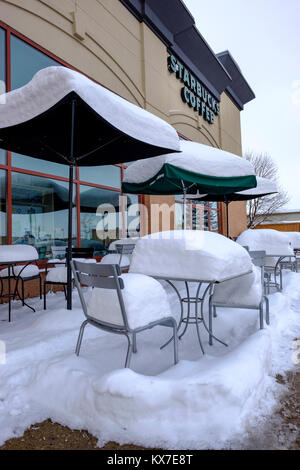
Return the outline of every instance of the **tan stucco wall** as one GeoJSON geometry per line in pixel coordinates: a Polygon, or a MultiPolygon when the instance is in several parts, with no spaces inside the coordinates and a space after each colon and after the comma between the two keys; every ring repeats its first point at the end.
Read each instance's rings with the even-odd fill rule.
{"type": "MultiPolygon", "coordinates": [[[[0,17],[2,21],[69,64],[125,98],[145,108],[166,120],[188,139],[222,148],[241,156],[241,141],[240,114],[238,109],[226,94],[222,95],[220,118],[215,116],[215,123],[211,126],[182,100],[180,94],[182,84],[168,71],[167,64],[168,53],[165,46],[145,24],[140,22],[117,0],[0,0],[0,17]]],[[[237,235],[246,228],[246,215],[245,204],[233,203],[230,208],[231,237],[237,235]]],[[[170,197],[165,200],[170,204],[170,197]]],[[[225,218],[222,225],[225,227],[225,218]]]]}

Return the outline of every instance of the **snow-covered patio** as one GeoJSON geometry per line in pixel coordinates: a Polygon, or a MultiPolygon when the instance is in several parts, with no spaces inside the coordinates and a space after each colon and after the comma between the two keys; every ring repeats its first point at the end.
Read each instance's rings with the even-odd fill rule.
{"type": "MultiPolygon", "coordinates": [[[[229,349],[217,343],[209,347],[207,333],[201,325],[201,333],[206,355],[201,355],[194,325],[190,325],[186,334],[180,342],[179,351],[180,363],[172,366],[172,344],[163,351],[159,349],[170,333],[167,328],[157,327],[138,336],[138,354],[133,355],[131,369],[123,369],[127,339],[87,326],[80,357],[76,357],[74,353],[78,332],[83,316],[77,292],[74,289],[74,310],[66,310],[63,293],[48,295],[48,310],[43,312],[41,299],[30,299],[37,312],[32,314],[18,302],[13,302],[14,322],[7,324],[7,304],[0,305],[0,340],[6,344],[6,364],[0,364],[1,385],[0,394],[0,444],[12,437],[20,436],[28,426],[49,417],[74,429],[86,429],[99,438],[100,444],[110,440],[122,443],[132,443],[148,447],[187,449],[242,447],[249,434],[267,419],[284,388],[276,382],[275,376],[292,368],[293,340],[299,336],[300,298],[300,274],[284,271],[284,292],[269,295],[271,326],[259,331],[257,310],[219,309],[213,332],[229,344],[229,349]]],[[[163,282],[169,294],[173,311],[179,312],[178,299],[171,289],[163,282]]]]}

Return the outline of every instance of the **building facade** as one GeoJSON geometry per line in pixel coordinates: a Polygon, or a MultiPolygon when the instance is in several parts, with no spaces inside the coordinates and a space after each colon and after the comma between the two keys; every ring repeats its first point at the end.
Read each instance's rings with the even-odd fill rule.
{"type": "Polygon", "coordinates": [[[300,210],[294,209],[296,210],[287,210],[275,212],[274,214],[268,216],[266,220],[262,223],[255,228],[262,229],[273,229],[281,231],[287,231],[285,232],[293,231],[300,232],[300,210]]]}
{"type": "MultiPolygon", "coordinates": [[[[75,69],[128,100],[159,116],[175,127],[180,137],[223,149],[242,156],[240,114],[245,104],[254,98],[254,94],[228,50],[216,55],[196,28],[194,19],[181,0],[21,0],[0,0],[0,80],[2,91],[9,91],[25,85],[39,69],[53,65],[59,65],[75,69]]],[[[67,208],[63,205],[68,184],[68,167],[0,150],[0,188],[1,194],[0,243],[32,243],[38,248],[41,260],[46,258],[52,245],[65,244],[67,236],[67,208]]],[[[164,203],[173,208],[172,227],[182,228],[182,199],[177,197],[174,206],[174,197],[126,196],[121,194],[121,181],[126,164],[101,167],[77,168],[75,177],[74,224],[73,230],[74,240],[80,246],[94,246],[98,254],[103,254],[112,238],[129,236],[126,220],[139,217],[138,233],[145,226],[149,232],[159,229],[150,216],[153,203],[164,203]],[[111,236],[103,221],[103,237],[99,238],[95,232],[100,219],[96,214],[96,206],[104,202],[113,203],[117,212],[115,236],[111,236]],[[135,209],[139,200],[148,209],[147,216],[135,209]]],[[[222,203],[191,204],[188,211],[188,228],[225,232],[225,211],[222,203]]],[[[230,236],[236,236],[246,228],[246,203],[230,204],[230,236]]]]}

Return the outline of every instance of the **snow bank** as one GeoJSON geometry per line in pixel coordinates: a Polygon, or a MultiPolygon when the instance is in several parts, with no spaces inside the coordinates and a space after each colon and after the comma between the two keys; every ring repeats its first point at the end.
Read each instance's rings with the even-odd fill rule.
{"type": "MultiPolygon", "coordinates": [[[[124,283],[124,289],[122,289],[122,293],[128,320],[129,327],[133,329],[144,326],[161,318],[172,316],[166,292],[158,281],[148,276],[141,274],[136,274],[128,273],[121,276],[124,283]]],[[[118,298],[117,291],[100,288],[94,288],[90,294],[87,306],[89,316],[105,322],[124,327],[124,323],[118,298]]]]}
{"type": "Polygon", "coordinates": [[[204,175],[208,175],[216,177],[235,177],[253,175],[255,174],[253,167],[249,161],[225,151],[209,146],[194,142],[181,140],[180,145],[181,153],[176,154],[172,153],[165,155],[136,161],[125,170],[124,175],[123,182],[134,183],[139,184],[152,178],[162,169],[165,164],[169,164],[183,169],[204,175]]]}
{"type": "MultiPolygon", "coordinates": [[[[292,346],[294,338],[299,336],[300,292],[300,274],[285,271],[283,292],[270,295],[271,326],[262,331],[258,331],[258,314],[251,310],[218,309],[218,317],[215,321],[215,333],[230,344],[228,349],[216,343],[209,348],[207,334],[201,325],[201,334],[207,355],[203,356],[200,351],[195,330],[191,324],[179,345],[180,363],[171,367],[173,356],[172,345],[160,351],[161,346],[170,335],[169,329],[159,327],[137,335],[138,354],[133,354],[131,371],[123,369],[127,345],[124,337],[103,332],[91,326],[86,327],[80,356],[76,358],[74,351],[80,325],[84,318],[75,290],[73,296],[74,310],[61,309],[63,294],[48,295],[48,310],[44,312],[39,299],[30,299],[37,312],[33,313],[18,303],[13,304],[15,321],[11,324],[1,321],[1,339],[7,345],[6,364],[0,364],[0,444],[9,438],[20,436],[29,425],[50,418],[73,429],[86,429],[98,437],[100,444],[110,441],[167,449],[205,449],[238,448],[244,444],[249,431],[257,435],[260,421],[268,418],[283,387],[276,382],[275,375],[293,367],[292,346]]],[[[179,314],[178,299],[168,291],[173,313],[179,314]]],[[[0,305],[0,320],[7,317],[7,305],[0,305]]]]}
{"type": "Polygon", "coordinates": [[[217,304],[233,306],[240,306],[242,305],[246,307],[251,306],[258,307],[262,299],[263,292],[262,292],[261,269],[257,267],[253,266],[253,272],[244,276],[215,285],[213,297],[213,303],[217,304]]]}
{"type": "Polygon", "coordinates": [[[289,256],[293,256],[294,254],[293,250],[289,242],[289,239],[286,237],[285,232],[281,232],[271,229],[248,229],[241,234],[236,240],[239,244],[244,246],[248,246],[250,251],[257,251],[261,250],[265,251],[267,255],[289,256]]]}
{"type": "Polygon", "coordinates": [[[0,245],[0,262],[10,262],[33,261],[39,258],[37,251],[33,246],[27,245],[0,245]]]}
{"type": "Polygon", "coordinates": [[[0,129],[25,122],[47,111],[70,93],[74,92],[102,117],[124,133],[141,141],[176,151],[179,150],[179,139],[175,129],[163,120],[143,109],[129,102],[94,82],[78,72],[59,66],[51,66],[38,71],[30,82],[21,88],[17,89],[5,94],[0,116],[0,129]]]}
{"type": "Polygon", "coordinates": [[[252,265],[250,257],[246,250],[238,244],[223,236],[212,232],[200,231],[178,230],[176,231],[167,231],[153,234],[143,237],[137,242],[136,247],[133,253],[130,268],[130,272],[142,273],[148,275],[172,279],[189,279],[213,281],[221,281],[225,279],[252,271],[252,265]]]}

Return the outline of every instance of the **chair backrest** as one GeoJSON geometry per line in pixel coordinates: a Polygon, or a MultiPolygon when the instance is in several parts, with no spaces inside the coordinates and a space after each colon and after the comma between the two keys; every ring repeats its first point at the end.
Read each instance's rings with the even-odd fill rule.
{"type": "MultiPolygon", "coordinates": [[[[74,276],[76,286],[78,290],[83,310],[86,317],[111,328],[118,328],[123,327],[123,329],[129,329],[128,322],[123,297],[121,292],[124,287],[124,283],[121,277],[121,271],[119,265],[86,263],[73,260],[71,264],[74,276]],[[93,318],[89,313],[82,289],[82,285],[94,288],[99,288],[113,290],[117,291],[117,295],[123,320],[122,325],[110,323],[107,321],[102,321],[100,317],[93,318]]],[[[106,305],[99,305],[99,309],[106,308],[106,305]]]]}
{"type": "Polygon", "coordinates": [[[51,250],[53,258],[65,258],[66,254],[66,251],[67,247],[65,246],[51,246],[51,250]]]}
{"type": "Polygon", "coordinates": [[[135,244],[115,244],[117,253],[119,253],[123,255],[131,255],[135,248],[135,244]]]}
{"type": "Polygon", "coordinates": [[[266,263],[266,252],[261,250],[262,251],[249,251],[249,254],[254,265],[260,267],[264,267],[266,263]]]}
{"type": "Polygon", "coordinates": [[[72,258],[93,258],[94,254],[94,248],[92,247],[88,248],[72,248],[72,258]]]}

